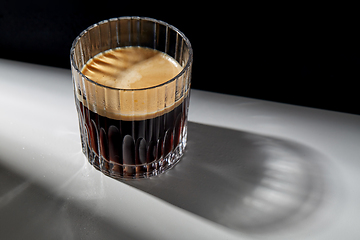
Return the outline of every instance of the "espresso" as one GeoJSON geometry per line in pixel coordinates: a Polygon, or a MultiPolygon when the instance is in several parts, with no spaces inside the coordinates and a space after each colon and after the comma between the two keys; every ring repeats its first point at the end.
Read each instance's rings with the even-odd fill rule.
{"type": "Polygon", "coordinates": [[[178,62],[168,55],[159,51],[152,49],[140,47],[128,47],[126,48],[118,48],[101,53],[89,60],[82,70],[82,73],[89,78],[104,86],[125,89],[139,89],[151,87],[164,83],[179,74],[182,69],[178,62]]]}
{"type": "Polygon", "coordinates": [[[135,177],[144,173],[151,173],[172,164],[165,160],[167,155],[177,148],[183,141],[186,125],[189,100],[189,95],[183,84],[179,84],[176,80],[170,81],[182,71],[180,64],[168,55],[153,49],[138,47],[114,48],[99,54],[92,58],[84,65],[82,72],[91,82],[83,88],[79,87],[75,92],[81,131],[87,135],[86,143],[88,154],[93,155],[93,165],[109,175],[135,177]]]}

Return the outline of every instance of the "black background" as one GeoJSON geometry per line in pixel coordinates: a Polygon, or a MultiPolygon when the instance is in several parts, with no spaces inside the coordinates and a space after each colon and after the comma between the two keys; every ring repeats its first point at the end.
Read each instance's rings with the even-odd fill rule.
{"type": "Polygon", "coordinates": [[[360,56],[359,46],[360,42],[360,19],[354,6],[319,6],[295,4],[269,5],[233,2],[197,3],[193,2],[111,1],[107,0],[97,1],[73,1],[65,0],[60,2],[46,1],[5,1],[0,2],[0,58],[10,59],[70,69],[69,52],[73,40],[82,30],[95,23],[105,19],[123,16],[146,16],[165,21],[179,28],[191,41],[194,51],[194,58],[192,87],[198,89],[325,109],[356,114],[360,114],[358,89],[360,56]]]}

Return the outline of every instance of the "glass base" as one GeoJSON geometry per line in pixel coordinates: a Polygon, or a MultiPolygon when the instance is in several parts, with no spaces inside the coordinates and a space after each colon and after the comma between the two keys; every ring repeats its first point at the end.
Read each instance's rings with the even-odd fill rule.
{"type": "Polygon", "coordinates": [[[87,142],[83,143],[82,149],[90,164],[94,166],[98,170],[110,177],[117,179],[135,179],[146,178],[158,175],[170,169],[177,164],[180,160],[184,152],[186,145],[186,136],[184,136],[178,145],[169,153],[164,157],[149,163],[136,165],[119,164],[114,162],[109,161],[102,157],[100,157],[92,150],[87,142]]]}

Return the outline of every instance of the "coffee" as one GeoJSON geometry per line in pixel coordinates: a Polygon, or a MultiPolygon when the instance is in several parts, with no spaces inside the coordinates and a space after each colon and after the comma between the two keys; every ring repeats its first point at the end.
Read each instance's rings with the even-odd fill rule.
{"type": "Polygon", "coordinates": [[[82,73],[89,78],[98,83],[109,87],[113,87],[123,89],[139,89],[151,87],[164,83],[179,74],[182,68],[178,62],[168,55],[159,51],[153,49],[141,47],[127,47],[125,48],[117,48],[101,53],[90,59],[82,69],[82,73]]]}
{"type": "Polygon", "coordinates": [[[170,56],[157,50],[141,47],[127,47],[111,49],[96,55],[87,62],[81,71],[90,81],[75,90],[76,100],[79,115],[81,131],[87,134],[87,151],[93,155],[94,162],[92,164],[106,173],[113,176],[124,176],[133,177],[147,173],[151,176],[153,172],[166,168],[169,163],[166,156],[177,148],[183,141],[186,130],[187,112],[189,101],[189,94],[181,81],[173,80],[182,70],[180,64],[170,56]]]}

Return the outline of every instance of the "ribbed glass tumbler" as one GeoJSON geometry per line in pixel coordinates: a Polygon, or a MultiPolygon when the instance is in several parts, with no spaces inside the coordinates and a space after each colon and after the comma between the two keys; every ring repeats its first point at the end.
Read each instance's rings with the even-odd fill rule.
{"type": "Polygon", "coordinates": [[[176,28],[162,21],[143,17],[121,17],[103,21],[93,25],[85,30],[74,40],[71,50],[70,55],[74,92],[82,144],[82,149],[90,164],[110,177],[121,179],[126,178],[142,178],[157,175],[169,169],[177,163],[183,154],[187,139],[187,122],[190,91],[192,61],[193,55],[191,45],[185,35],[176,28]],[[83,74],[82,70],[89,60],[98,54],[113,49],[131,47],[143,47],[157,50],[170,56],[178,62],[182,69],[175,77],[161,84],[149,87],[132,89],[124,89],[102,85],[95,79],[90,79],[83,74]]]}

